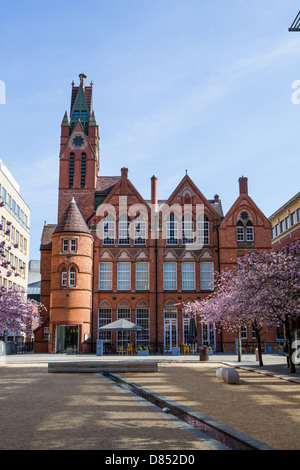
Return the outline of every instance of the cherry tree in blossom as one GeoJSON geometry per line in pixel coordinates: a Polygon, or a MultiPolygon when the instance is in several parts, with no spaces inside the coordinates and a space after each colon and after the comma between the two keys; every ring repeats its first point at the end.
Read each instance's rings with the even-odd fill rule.
{"type": "MultiPolygon", "coordinates": [[[[216,273],[215,291],[203,301],[192,302],[185,305],[185,312],[199,315],[202,323],[215,323],[216,327],[234,331],[238,337],[240,345],[240,330],[242,326],[251,325],[256,335],[259,357],[259,363],[262,367],[261,337],[270,327],[278,326],[283,322],[285,329],[285,333],[289,346],[289,351],[291,372],[295,373],[295,366],[292,360],[292,347],[291,324],[300,314],[300,270],[299,241],[286,250],[278,252],[251,252],[238,260],[238,269],[225,270],[220,275],[216,273]]],[[[241,361],[239,348],[238,360],[241,361]]]]}
{"type": "MultiPolygon", "coordinates": [[[[16,334],[33,335],[33,329],[38,327],[40,323],[40,318],[39,309],[45,307],[33,300],[27,299],[26,290],[16,286],[7,288],[3,286],[0,286],[0,334],[2,334],[6,331],[14,332],[16,334]]],[[[19,275],[8,259],[8,254],[13,247],[9,244],[10,227],[11,223],[9,221],[6,223],[7,227],[3,239],[0,243],[0,274],[4,273],[7,278],[12,277],[10,276],[18,277],[19,275]]],[[[0,204],[0,209],[4,205],[2,201],[0,204]]],[[[4,229],[0,224],[0,230],[4,229]]],[[[18,244],[13,246],[17,248],[18,244]]]]}

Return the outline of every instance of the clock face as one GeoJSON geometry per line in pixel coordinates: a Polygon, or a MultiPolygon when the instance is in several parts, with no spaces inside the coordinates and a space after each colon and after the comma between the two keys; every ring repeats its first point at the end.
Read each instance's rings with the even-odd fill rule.
{"type": "Polygon", "coordinates": [[[84,141],[84,139],[80,136],[75,136],[73,140],[73,144],[77,147],[81,147],[83,145],[84,141]]]}

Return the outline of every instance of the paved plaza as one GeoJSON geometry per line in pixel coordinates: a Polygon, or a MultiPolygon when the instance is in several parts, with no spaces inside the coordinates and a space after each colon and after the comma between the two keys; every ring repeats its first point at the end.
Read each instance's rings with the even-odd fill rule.
{"type": "MultiPolygon", "coordinates": [[[[1,436],[0,449],[51,450],[133,450],[137,451],[162,450],[174,451],[225,450],[223,445],[171,415],[98,374],[86,373],[70,373],[48,374],[48,362],[119,361],[140,361],[140,356],[117,356],[24,354],[7,356],[0,369],[0,432],[1,436]]],[[[199,356],[150,356],[141,360],[158,361],[158,373],[133,373],[121,374],[129,380],[229,426],[241,433],[277,449],[300,449],[300,414],[299,397],[300,377],[298,365],[296,374],[291,374],[287,368],[285,357],[274,355],[263,355],[264,367],[258,367],[254,355],[244,355],[238,364],[236,355],[216,354],[207,362],[199,362],[199,356]],[[236,385],[230,385],[216,378],[216,368],[221,365],[237,367],[240,375],[240,382],[236,385]]]]}

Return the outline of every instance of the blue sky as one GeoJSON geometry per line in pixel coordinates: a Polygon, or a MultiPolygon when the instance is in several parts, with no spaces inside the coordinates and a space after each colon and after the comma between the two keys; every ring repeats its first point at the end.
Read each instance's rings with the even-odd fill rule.
{"type": "Polygon", "coordinates": [[[57,223],[58,158],[59,152],[60,126],[65,110],[69,111],[72,79],[77,85],[79,73],[83,72],[94,85],[94,108],[100,131],[100,175],[120,175],[121,166],[128,167],[130,180],[146,199],[150,198],[150,178],[154,173],[158,178],[158,195],[161,200],[168,197],[188,170],[189,175],[208,199],[218,193],[226,213],[238,196],[238,178],[243,175],[248,177],[249,194],[268,217],[299,191],[299,158],[300,106],[292,103],[293,82],[300,79],[300,33],[289,33],[288,29],[300,9],[299,0],[93,0],[87,2],[72,0],[44,2],[32,0],[19,0],[15,2],[0,2],[0,79],[6,83],[6,104],[0,104],[0,158],[15,165],[8,168],[21,186],[21,193],[31,210],[31,235],[30,258],[38,260],[40,239],[44,221],[57,223]]]}

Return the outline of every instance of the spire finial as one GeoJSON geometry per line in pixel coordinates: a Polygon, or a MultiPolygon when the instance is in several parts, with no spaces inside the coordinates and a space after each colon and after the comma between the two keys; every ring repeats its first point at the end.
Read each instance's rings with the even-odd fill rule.
{"type": "Polygon", "coordinates": [[[82,72],[80,75],[79,73],[80,82],[83,87],[84,87],[85,83],[85,79],[88,77],[84,74],[82,72]]]}

